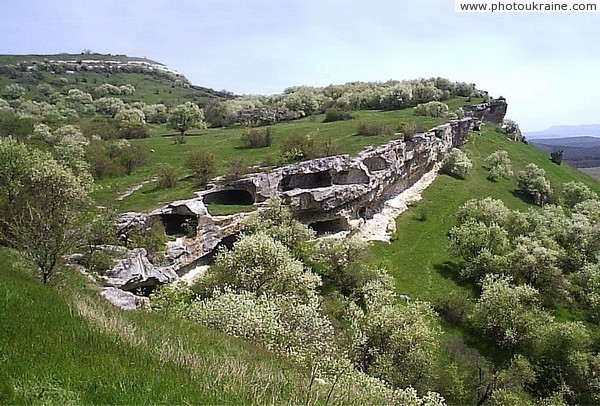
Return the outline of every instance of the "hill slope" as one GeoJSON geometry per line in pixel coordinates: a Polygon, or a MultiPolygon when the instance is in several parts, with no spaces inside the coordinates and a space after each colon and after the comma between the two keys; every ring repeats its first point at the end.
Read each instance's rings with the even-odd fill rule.
{"type": "Polygon", "coordinates": [[[43,90],[37,87],[41,84],[49,85],[59,92],[68,89],[76,88],[91,93],[96,86],[106,83],[118,86],[128,84],[134,85],[135,93],[123,99],[132,102],[139,101],[150,104],[155,103],[163,103],[167,105],[175,105],[189,100],[204,105],[209,99],[229,97],[229,94],[198,86],[193,86],[183,75],[161,63],[144,58],[130,57],[123,55],[80,54],[58,54],[54,55],[0,55],[0,89],[4,89],[7,85],[15,83],[24,86],[27,91],[25,99],[44,100],[43,90]]]}
{"type": "MultiPolygon", "coordinates": [[[[192,324],[156,313],[120,311],[100,298],[86,283],[81,276],[70,273],[64,275],[58,287],[43,286],[27,271],[15,255],[5,249],[0,249],[0,387],[0,404],[157,404],[202,404],[281,403],[294,402],[305,394],[309,381],[308,375],[292,366],[285,360],[256,347],[192,324]]],[[[316,388],[314,396],[326,396],[316,388]]]]}
{"type": "Polygon", "coordinates": [[[530,203],[522,200],[514,192],[517,188],[516,176],[510,179],[503,179],[498,182],[492,182],[486,179],[487,171],[483,166],[485,157],[497,150],[507,150],[515,174],[531,162],[546,170],[546,177],[551,183],[557,198],[560,198],[560,191],[562,184],[573,180],[585,183],[596,193],[600,193],[600,183],[587,175],[566,164],[559,166],[551,162],[545,152],[533,146],[507,141],[505,137],[491,128],[487,128],[480,137],[474,133],[464,149],[473,162],[473,168],[465,180],[460,180],[441,174],[423,194],[423,200],[412,207],[397,219],[397,231],[394,241],[390,244],[375,243],[371,251],[371,263],[387,268],[395,277],[398,291],[423,300],[434,302],[455,290],[465,289],[457,274],[457,267],[447,250],[448,243],[447,233],[456,223],[456,213],[459,207],[469,199],[491,197],[502,200],[510,209],[524,209],[531,207],[530,203]]]}

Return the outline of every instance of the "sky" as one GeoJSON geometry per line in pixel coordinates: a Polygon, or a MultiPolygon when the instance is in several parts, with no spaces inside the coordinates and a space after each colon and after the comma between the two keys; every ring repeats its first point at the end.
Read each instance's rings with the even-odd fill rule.
{"type": "Polygon", "coordinates": [[[323,86],[354,81],[385,81],[437,76],[472,83],[496,97],[505,96],[509,104],[508,118],[516,120],[524,131],[541,130],[554,125],[600,124],[600,80],[595,76],[600,70],[600,13],[494,13],[455,13],[453,0],[92,0],[2,0],[0,24],[0,54],[28,54],[79,53],[88,48],[94,52],[144,57],[163,63],[185,75],[193,84],[241,94],[278,94],[287,87],[299,85],[323,86]]]}

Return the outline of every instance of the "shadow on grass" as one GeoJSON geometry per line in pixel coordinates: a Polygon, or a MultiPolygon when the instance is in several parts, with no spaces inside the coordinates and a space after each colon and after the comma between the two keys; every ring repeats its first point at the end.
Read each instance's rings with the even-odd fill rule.
{"type": "Polygon", "coordinates": [[[465,288],[469,289],[474,294],[478,293],[477,287],[474,283],[465,279],[461,275],[461,268],[459,264],[453,261],[446,261],[441,264],[434,264],[433,267],[443,278],[452,280],[458,285],[465,288]]]}
{"type": "Polygon", "coordinates": [[[535,203],[531,197],[531,196],[520,190],[516,189],[515,189],[510,192],[514,197],[515,197],[528,204],[534,205],[535,203]]]}

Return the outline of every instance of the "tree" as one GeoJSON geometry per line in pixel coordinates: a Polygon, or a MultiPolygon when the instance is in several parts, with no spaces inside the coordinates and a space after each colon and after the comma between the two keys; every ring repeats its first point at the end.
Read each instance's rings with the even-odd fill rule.
{"type": "Polygon", "coordinates": [[[54,159],[50,154],[30,149],[11,139],[1,139],[0,144],[0,209],[2,213],[0,223],[3,233],[3,243],[19,251],[36,266],[41,274],[43,283],[47,283],[62,260],[63,256],[71,250],[80,239],[77,230],[77,222],[88,201],[87,196],[89,185],[85,185],[71,170],[54,159]]]}
{"type": "Polygon", "coordinates": [[[205,186],[210,179],[216,174],[216,163],[214,155],[206,150],[196,149],[191,151],[186,160],[185,165],[187,169],[191,170],[198,186],[205,186]]]}
{"type": "Polygon", "coordinates": [[[459,149],[454,148],[449,152],[447,153],[442,162],[440,170],[443,173],[462,179],[464,179],[469,170],[472,168],[472,163],[465,153],[459,149]]]}
{"type": "Polygon", "coordinates": [[[364,309],[356,310],[352,322],[356,337],[354,341],[356,357],[355,361],[360,369],[375,377],[382,379],[395,387],[402,388],[423,384],[435,374],[434,361],[439,349],[439,337],[441,330],[437,323],[434,311],[428,303],[416,302],[404,305],[396,304],[394,283],[392,278],[384,274],[383,278],[371,281],[359,290],[364,302],[364,309]]]}
{"type": "Polygon", "coordinates": [[[542,206],[547,202],[552,192],[552,189],[549,181],[545,177],[545,171],[534,164],[531,163],[527,165],[526,170],[518,173],[518,186],[521,192],[532,198],[535,204],[542,206]]]}
{"type": "Polygon", "coordinates": [[[179,131],[181,136],[176,140],[176,143],[184,143],[185,132],[192,128],[205,128],[204,115],[202,110],[195,103],[187,102],[186,103],[179,105],[172,109],[168,117],[168,123],[170,127],[179,131]]]}
{"type": "Polygon", "coordinates": [[[498,345],[505,348],[515,348],[531,342],[535,339],[540,328],[551,320],[550,316],[539,308],[538,291],[529,285],[514,286],[510,277],[499,275],[486,275],[482,283],[482,292],[471,315],[471,321],[475,327],[491,339],[498,345]]]}
{"type": "Polygon", "coordinates": [[[489,155],[485,160],[486,164],[489,165],[489,172],[487,177],[489,180],[496,181],[502,178],[507,178],[512,177],[513,173],[510,166],[510,160],[508,157],[508,151],[499,150],[489,155]]]}
{"type": "Polygon", "coordinates": [[[316,287],[322,283],[319,276],[306,269],[301,262],[293,258],[290,252],[283,244],[264,233],[260,232],[255,234],[243,236],[234,246],[232,250],[220,252],[208,276],[207,291],[212,292],[212,287],[226,287],[236,293],[249,292],[259,295],[293,295],[297,297],[308,298],[314,296],[316,287]]]}
{"type": "Polygon", "coordinates": [[[125,103],[121,99],[114,97],[103,97],[95,101],[96,109],[100,114],[108,115],[114,118],[116,115],[118,113],[125,108],[125,103]]]}

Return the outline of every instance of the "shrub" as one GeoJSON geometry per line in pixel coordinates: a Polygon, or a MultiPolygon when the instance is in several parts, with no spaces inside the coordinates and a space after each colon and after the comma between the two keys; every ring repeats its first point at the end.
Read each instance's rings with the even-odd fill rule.
{"type": "Polygon", "coordinates": [[[171,165],[167,164],[163,164],[159,166],[157,175],[158,179],[157,187],[160,189],[167,189],[172,188],[178,186],[179,180],[176,168],[171,165]]]}
{"type": "Polygon", "coordinates": [[[462,179],[464,179],[469,170],[473,167],[472,163],[465,153],[458,149],[453,148],[443,159],[440,171],[449,175],[462,179]]]}
{"type": "Polygon", "coordinates": [[[513,173],[510,166],[510,160],[508,157],[508,151],[499,150],[489,155],[485,160],[486,164],[490,166],[489,171],[487,177],[489,180],[496,181],[502,178],[509,178],[513,173]]]}
{"type": "Polygon", "coordinates": [[[353,119],[354,117],[351,112],[345,110],[341,110],[337,108],[331,107],[333,108],[328,108],[325,112],[325,117],[323,121],[324,123],[327,122],[341,121],[353,119]]]}
{"type": "Polygon", "coordinates": [[[580,203],[586,200],[595,199],[599,197],[584,184],[580,182],[576,182],[572,181],[563,185],[563,195],[566,205],[571,208],[574,208],[576,204],[580,203]]]}
{"type": "Polygon", "coordinates": [[[194,178],[199,186],[205,186],[210,179],[216,174],[216,163],[214,155],[206,150],[196,149],[191,152],[186,160],[185,167],[191,171],[194,178]]]}
{"type": "Polygon", "coordinates": [[[423,104],[419,104],[415,107],[413,111],[414,115],[424,116],[439,117],[445,117],[449,110],[448,106],[444,103],[435,101],[431,101],[423,104]]]}
{"type": "Polygon", "coordinates": [[[396,128],[396,132],[400,133],[404,136],[404,141],[412,141],[412,140],[416,134],[420,130],[416,124],[412,123],[401,122],[396,128]]]}
{"type": "Polygon", "coordinates": [[[226,176],[227,181],[234,181],[239,179],[245,175],[248,171],[248,168],[245,162],[242,158],[233,158],[229,160],[226,176]]]}
{"type": "Polygon", "coordinates": [[[314,158],[318,156],[318,147],[313,137],[309,135],[299,135],[295,134],[288,138],[282,148],[282,154],[286,160],[293,161],[297,161],[314,158]]]}
{"type": "Polygon", "coordinates": [[[361,122],[358,127],[357,132],[358,135],[367,136],[373,136],[382,135],[393,136],[394,132],[392,128],[386,125],[382,124],[372,124],[361,122]]]}
{"type": "Polygon", "coordinates": [[[544,205],[550,197],[552,191],[550,183],[545,177],[545,171],[533,163],[526,166],[526,170],[518,173],[518,186],[521,192],[532,198],[535,204],[540,205],[544,205]]]}
{"type": "Polygon", "coordinates": [[[256,129],[245,129],[241,137],[243,143],[246,148],[262,148],[266,147],[271,146],[274,135],[274,129],[271,127],[267,127],[262,130],[256,129]]]}
{"type": "Polygon", "coordinates": [[[119,138],[130,139],[139,139],[148,138],[150,135],[148,131],[147,126],[142,123],[124,122],[119,125],[119,138]]]}

